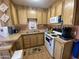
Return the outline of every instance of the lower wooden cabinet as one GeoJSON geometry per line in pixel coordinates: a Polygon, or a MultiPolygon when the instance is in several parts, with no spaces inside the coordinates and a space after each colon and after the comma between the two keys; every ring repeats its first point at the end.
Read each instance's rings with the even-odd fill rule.
{"type": "Polygon", "coordinates": [[[13,51],[18,50],[24,49],[23,48],[23,41],[21,36],[14,44],[12,48],[13,51]]]}
{"type": "Polygon", "coordinates": [[[34,35],[30,35],[30,47],[38,46],[37,45],[37,37],[35,33],[34,35]]]}
{"type": "Polygon", "coordinates": [[[21,37],[23,37],[23,48],[29,48],[30,46],[30,41],[29,37],[31,37],[29,35],[25,35],[21,37]]]}
{"type": "Polygon", "coordinates": [[[0,52],[0,59],[11,59],[10,52],[7,50],[3,51],[5,50],[1,51],[0,52]]]}
{"type": "Polygon", "coordinates": [[[44,43],[44,35],[42,34],[38,34],[37,37],[37,45],[43,45],[44,43]]]}
{"type": "Polygon", "coordinates": [[[62,59],[62,56],[64,48],[63,47],[61,43],[57,41],[55,41],[55,56],[54,54],[55,58],[56,59],[62,59]]]}
{"type": "Polygon", "coordinates": [[[5,50],[0,50],[0,59],[11,59],[12,56],[14,52],[12,49],[7,50],[9,49],[5,50]]]}
{"type": "Polygon", "coordinates": [[[56,38],[55,41],[55,50],[53,51],[55,51],[54,55],[55,59],[70,59],[72,49],[73,41],[74,40],[71,40],[67,41],[60,38],[56,38]]]}
{"type": "Polygon", "coordinates": [[[25,35],[21,36],[23,37],[23,43],[24,49],[32,47],[39,46],[44,44],[44,34],[42,33],[38,33],[40,34],[35,34],[25,35]]]}

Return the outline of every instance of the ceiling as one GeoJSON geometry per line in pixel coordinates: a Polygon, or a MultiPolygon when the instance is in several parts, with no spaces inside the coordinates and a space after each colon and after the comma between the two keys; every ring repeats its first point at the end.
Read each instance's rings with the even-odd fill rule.
{"type": "Polygon", "coordinates": [[[15,4],[27,6],[31,7],[42,8],[47,8],[51,6],[53,4],[54,0],[12,0],[15,4]]]}

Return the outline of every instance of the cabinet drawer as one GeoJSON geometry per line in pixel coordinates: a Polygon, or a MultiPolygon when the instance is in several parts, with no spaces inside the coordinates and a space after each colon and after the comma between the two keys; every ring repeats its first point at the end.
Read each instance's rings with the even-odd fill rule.
{"type": "Polygon", "coordinates": [[[29,40],[27,43],[25,40],[24,44],[30,44],[29,40]]]}
{"type": "Polygon", "coordinates": [[[37,34],[37,38],[41,39],[42,38],[43,40],[44,36],[43,34],[37,34]]]}
{"type": "Polygon", "coordinates": [[[29,35],[25,35],[27,36],[23,36],[23,38],[24,40],[29,39],[29,35]]]}
{"type": "Polygon", "coordinates": [[[31,40],[29,39],[24,39],[24,43],[26,41],[27,42],[31,40]]]}

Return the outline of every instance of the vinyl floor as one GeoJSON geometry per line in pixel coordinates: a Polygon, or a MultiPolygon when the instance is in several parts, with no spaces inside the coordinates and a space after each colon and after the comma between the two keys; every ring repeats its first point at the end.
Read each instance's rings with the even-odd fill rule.
{"type": "Polygon", "coordinates": [[[53,59],[49,54],[46,48],[44,47],[46,46],[39,46],[41,47],[37,47],[24,50],[25,52],[24,59],[53,59]],[[37,52],[37,50],[38,50],[38,51],[37,52]]]}

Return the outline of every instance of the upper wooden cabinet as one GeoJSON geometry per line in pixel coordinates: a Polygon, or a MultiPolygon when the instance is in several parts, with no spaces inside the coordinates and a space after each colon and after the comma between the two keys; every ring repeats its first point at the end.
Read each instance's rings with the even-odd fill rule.
{"type": "Polygon", "coordinates": [[[48,11],[48,21],[50,19],[51,15],[51,8],[49,8],[48,11]]]}
{"type": "Polygon", "coordinates": [[[72,21],[73,23],[73,19],[74,7],[74,0],[65,0],[64,3],[63,10],[63,14],[64,24],[72,25],[73,24],[72,21]]]}
{"type": "Polygon", "coordinates": [[[27,12],[26,8],[18,6],[15,8],[17,8],[17,12],[19,24],[26,24],[27,22],[27,12]]]}
{"type": "MultiPolygon", "coordinates": [[[[33,8],[28,8],[26,9],[27,13],[26,14],[28,15],[25,15],[29,18],[38,18],[36,17],[37,13],[37,10],[33,8]]],[[[24,8],[25,8],[25,7],[24,6],[24,8]]]]}
{"type": "Polygon", "coordinates": [[[56,4],[56,12],[55,16],[57,16],[62,15],[62,11],[63,5],[63,1],[58,2],[60,1],[58,1],[56,4]]]}
{"type": "Polygon", "coordinates": [[[17,25],[18,23],[17,12],[14,4],[11,4],[11,10],[12,14],[11,15],[13,22],[14,25],[17,25]]]}
{"type": "Polygon", "coordinates": [[[51,9],[51,17],[54,17],[55,15],[55,7],[54,5],[51,9]]]}
{"type": "Polygon", "coordinates": [[[47,24],[47,10],[43,10],[42,15],[42,24],[47,24]]]}
{"type": "Polygon", "coordinates": [[[63,11],[62,12],[63,8],[63,0],[62,1],[58,1],[53,4],[49,9],[48,7],[48,18],[49,20],[52,16],[53,17],[57,16],[62,15],[63,11]]]}
{"type": "Polygon", "coordinates": [[[16,8],[17,8],[18,15],[17,13],[18,16],[19,24],[27,24],[27,18],[37,18],[37,23],[40,24],[46,24],[47,22],[47,10],[45,10],[42,8],[33,8],[21,6],[17,6],[16,8]]]}
{"type": "Polygon", "coordinates": [[[75,8],[74,13],[74,22],[73,20],[74,24],[75,25],[79,25],[79,0],[74,0],[75,4],[74,2],[75,7],[73,8],[75,8]]]}
{"type": "Polygon", "coordinates": [[[49,8],[48,9],[48,19],[50,19],[50,17],[62,15],[62,17],[64,21],[63,20],[64,23],[62,24],[67,25],[74,25],[74,24],[78,25],[79,23],[79,15],[78,17],[79,13],[79,0],[58,0],[49,8]],[[51,10],[50,11],[50,9],[51,9],[51,10]],[[54,16],[54,14],[55,14],[55,15],[54,16]]]}
{"type": "Polygon", "coordinates": [[[42,12],[43,10],[42,9],[38,9],[37,12],[37,22],[38,24],[42,24],[42,12]]]}

